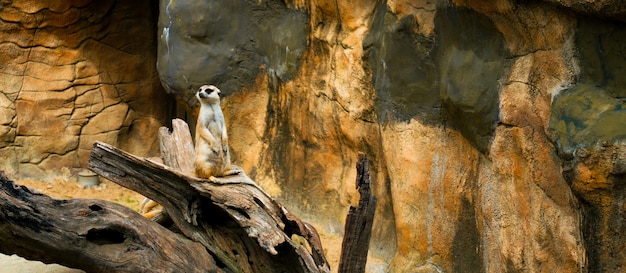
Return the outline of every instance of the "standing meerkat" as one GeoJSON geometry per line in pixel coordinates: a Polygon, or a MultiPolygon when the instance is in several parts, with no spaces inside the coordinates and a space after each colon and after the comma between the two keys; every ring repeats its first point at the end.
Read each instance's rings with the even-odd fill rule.
{"type": "Polygon", "coordinates": [[[220,99],[219,95],[221,91],[213,85],[202,85],[196,94],[197,98],[201,104],[196,126],[195,145],[195,160],[194,164],[196,177],[204,178],[214,180],[215,178],[239,173],[239,171],[231,169],[227,132],[224,117],[220,105],[220,99]]]}
{"type": "MultiPolygon", "coordinates": [[[[222,183],[215,178],[239,173],[241,171],[231,169],[230,158],[228,146],[228,140],[224,117],[220,107],[220,100],[219,95],[221,92],[218,88],[212,85],[203,85],[196,94],[196,96],[200,103],[200,110],[196,126],[194,172],[197,177],[208,179],[214,182],[222,183]]],[[[156,216],[162,211],[162,207],[155,201],[145,198],[140,207],[140,213],[145,217],[150,219],[156,216]]]]}

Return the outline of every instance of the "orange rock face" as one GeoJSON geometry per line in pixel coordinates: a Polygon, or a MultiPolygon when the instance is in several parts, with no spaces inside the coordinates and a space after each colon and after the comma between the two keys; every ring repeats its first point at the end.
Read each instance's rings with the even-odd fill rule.
{"type": "Polygon", "coordinates": [[[156,152],[156,129],[169,120],[168,105],[175,104],[167,91],[189,107],[178,114],[194,113],[194,89],[205,83],[217,84],[225,95],[222,105],[227,122],[233,161],[265,189],[298,214],[326,232],[341,235],[348,206],[356,202],[355,167],[358,150],[367,153],[378,203],[370,252],[369,272],[532,272],[618,272],[626,266],[624,200],[625,151],[624,103],[625,7],[618,1],[480,1],[470,0],[436,1],[420,0],[358,1],[219,1],[189,0],[158,2],[143,1],[14,1],[0,9],[0,153],[3,169],[26,176],[42,175],[50,169],[84,167],[92,142],[100,139],[142,156],[156,152]]]}
{"type": "Polygon", "coordinates": [[[156,12],[149,1],[130,3],[111,1],[60,1],[55,3],[43,1],[15,1],[0,8],[0,49],[2,61],[0,72],[2,110],[0,152],[4,160],[2,166],[3,170],[23,176],[44,178],[47,173],[64,167],[75,168],[86,167],[91,145],[96,139],[124,147],[138,154],[148,155],[158,152],[155,133],[168,116],[166,96],[158,83],[154,59],[156,24],[152,19],[156,12]]]}
{"type": "MultiPolygon", "coordinates": [[[[234,92],[225,102],[231,131],[245,132],[249,124],[264,124],[265,130],[255,129],[255,141],[246,140],[244,145],[231,142],[235,158],[235,162],[252,167],[258,183],[275,189],[281,199],[328,231],[340,231],[346,208],[354,200],[353,167],[357,151],[366,151],[372,161],[374,187],[380,201],[377,213],[369,268],[373,272],[543,272],[557,267],[562,273],[592,270],[612,257],[611,266],[620,266],[625,260],[616,253],[623,239],[609,235],[611,228],[596,233],[583,213],[590,208],[586,203],[581,204],[578,190],[570,187],[572,179],[563,172],[566,153],[552,130],[553,102],[579,80],[581,68],[576,57],[576,16],[565,8],[539,2],[522,4],[505,1],[461,1],[449,6],[440,6],[428,1],[389,1],[384,5],[365,1],[357,8],[331,7],[325,1],[311,1],[307,6],[311,32],[295,78],[288,81],[256,80],[241,93],[234,92]],[[251,97],[250,92],[257,92],[254,108],[263,109],[256,118],[246,114],[247,122],[238,108],[247,109],[245,98],[251,97]],[[607,237],[617,240],[610,252],[589,243],[606,241],[607,237]],[[250,154],[249,143],[258,143],[261,153],[250,154]]],[[[612,217],[613,224],[625,222],[623,217],[605,210],[602,217],[612,217]]],[[[268,79],[262,71],[257,79],[268,79]]]]}

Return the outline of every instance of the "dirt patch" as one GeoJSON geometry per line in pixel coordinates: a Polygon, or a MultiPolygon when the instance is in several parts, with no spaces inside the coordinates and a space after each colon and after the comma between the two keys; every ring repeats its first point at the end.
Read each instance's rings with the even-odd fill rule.
{"type": "Polygon", "coordinates": [[[135,192],[125,188],[103,178],[99,185],[87,188],[79,183],[74,179],[70,178],[52,178],[50,182],[28,179],[17,180],[16,183],[27,187],[35,192],[39,192],[58,199],[84,198],[91,199],[99,199],[111,201],[128,207],[138,211],[140,203],[145,197],[135,192]]]}

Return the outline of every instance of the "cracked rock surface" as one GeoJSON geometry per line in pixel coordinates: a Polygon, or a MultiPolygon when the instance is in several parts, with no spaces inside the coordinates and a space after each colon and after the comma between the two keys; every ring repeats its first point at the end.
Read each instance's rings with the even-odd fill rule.
{"type": "Polygon", "coordinates": [[[154,53],[156,49],[155,41],[156,25],[153,19],[157,12],[147,0],[129,4],[122,1],[50,1],[22,1],[4,2],[0,4],[0,91],[0,155],[3,159],[3,170],[23,176],[43,178],[48,172],[62,167],[75,168],[85,167],[93,141],[99,140],[125,147],[137,154],[148,155],[157,152],[156,135],[147,132],[156,132],[167,116],[167,101],[156,74],[154,53]]]}
{"type": "Polygon", "coordinates": [[[354,168],[359,150],[368,154],[374,191],[378,200],[368,267],[369,272],[541,272],[557,267],[560,272],[623,272],[626,266],[625,181],[625,101],[624,58],[626,5],[616,0],[515,1],[443,0],[343,1],[314,0],[300,1],[195,0],[173,1],[81,1],[2,1],[0,29],[0,153],[5,171],[38,176],[57,167],[83,167],[93,140],[103,140],[140,156],[155,153],[157,127],[167,122],[173,99],[185,107],[176,114],[187,117],[193,132],[195,103],[192,92],[204,83],[218,84],[224,95],[222,106],[227,122],[232,158],[248,175],[297,214],[329,233],[341,234],[347,207],[357,201],[354,168]]]}

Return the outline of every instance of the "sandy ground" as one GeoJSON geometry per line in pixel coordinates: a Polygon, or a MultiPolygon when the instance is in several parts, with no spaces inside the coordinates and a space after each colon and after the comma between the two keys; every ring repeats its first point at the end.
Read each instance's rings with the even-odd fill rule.
{"type": "Polygon", "coordinates": [[[58,199],[83,198],[108,200],[114,202],[124,205],[138,211],[140,203],[144,198],[142,195],[127,189],[107,180],[102,179],[99,185],[87,188],[77,182],[73,179],[54,178],[49,182],[28,179],[15,181],[17,184],[24,185],[33,190],[58,199]]]}
{"type": "Polygon", "coordinates": [[[41,262],[35,261],[31,261],[27,260],[15,255],[8,256],[0,253],[0,273],[82,273],[85,271],[68,268],[60,265],[54,264],[45,264],[41,262]]]}
{"type": "MultiPolygon", "coordinates": [[[[58,199],[81,198],[91,198],[109,200],[126,206],[138,211],[140,204],[144,197],[137,193],[120,186],[114,183],[103,179],[99,185],[94,187],[86,188],[78,183],[73,179],[54,178],[47,182],[35,180],[19,180],[15,183],[29,187],[33,191],[42,193],[58,199]]],[[[57,264],[47,265],[37,261],[30,261],[14,255],[8,256],[0,253],[0,273],[28,273],[32,272],[53,273],[79,273],[84,271],[64,267],[57,264]]],[[[332,234],[324,234],[320,228],[316,227],[320,232],[320,236],[329,262],[333,272],[337,272],[337,267],[340,255],[342,238],[338,235],[332,234]]]]}

